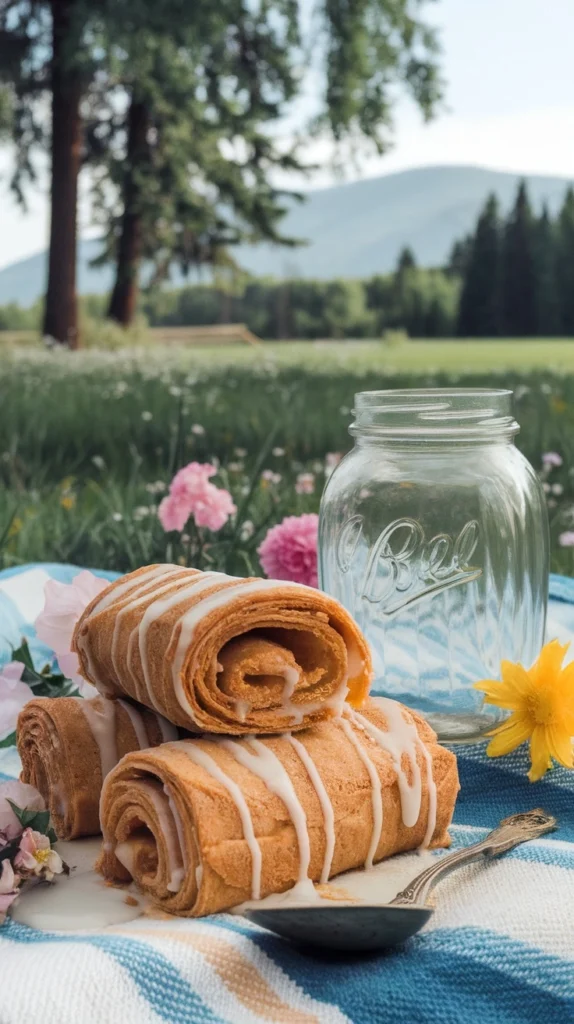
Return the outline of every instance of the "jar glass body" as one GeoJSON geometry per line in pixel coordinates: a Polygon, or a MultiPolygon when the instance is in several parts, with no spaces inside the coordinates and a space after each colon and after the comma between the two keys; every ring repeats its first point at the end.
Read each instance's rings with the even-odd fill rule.
{"type": "Polygon", "coordinates": [[[518,427],[511,418],[509,392],[456,391],[364,393],[369,409],[361,411],[361,395],[357,396],[356,445],[332,474],[322,499],[319,538],[319,585],[347,608],[363,630],[372,648],[375,670],[373,692],[391,696],[421,711],[443,739],[467,741],[481,737],[507,713],[483,704],[482,695],[472,684],[484,678],[499,678],[502,659],[531,665],[543,644],[547,598],[549,547],[545,498],[538,477],[512,441],[518,427]],[[393,416],[385,413],[385,396],[392,396],[393,416]],[[373,415],[378,400],[384,411],[373,415]]]}

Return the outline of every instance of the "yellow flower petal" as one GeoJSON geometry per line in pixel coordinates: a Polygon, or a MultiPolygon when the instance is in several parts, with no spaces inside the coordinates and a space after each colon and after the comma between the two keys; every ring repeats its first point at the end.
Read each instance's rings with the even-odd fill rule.
{"type": "Polygon", "coordinates": [[[530,674],[531,678],[539,685],[545,681],[554,679],[560,672],[561,666],[570,644],[562,645],[557,640],[553,640],[543,647],[538,659],[531,669],[530,674]]]}
{"type": "Polygon", "coordinates": [[[532,680],[529,674],[521,664],[501,661],[501,671],[504,685],[508,686],[517,696],[525,696],[532,690],[532,680]]]}
{"type": "Polygon", "coordinates": [[[484,692],[486,703],[505,708],[514,708],[520,703],[522,696],[511,684],[494,680],[484,680],[477,683],[473,684],[476,689],[484,692]]]}
{"type": "Polygon", "coordinates": [[[546,772],[551,766],[550,752],[547,743],[546,730],[544,726],[536,726],[532,734],[530,741],[530,751],[532,766],[528,774],[529,779],[533,782],[543,777],[546,772]]]}
{"type": "Polygon", "coordinates": [[[516,715],[512,715],[508,720],[488,734],[494,736],[487,748],[487,752],[488,756],[495,757],[501,756],[511,752],[523,743],[530,737],[531,731],[527,720],[520,716],[516,715]]]}
{"type": "Polygon", "coordinates": [[[552,757],[565,767],[569,768],[573,768],[572,734],[568,731],[562,728],[555,726],[548,726],[546,729],[547,745],[552,757]]]}

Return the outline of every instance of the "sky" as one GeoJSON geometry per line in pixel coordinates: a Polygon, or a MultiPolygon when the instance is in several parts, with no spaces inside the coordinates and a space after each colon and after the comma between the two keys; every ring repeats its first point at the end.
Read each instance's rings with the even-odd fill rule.
{"type": "MultiPolygon", "coordinates": [[[[346,181],[427,165],[468,164],[523,173],[540,173],[574,178],[574,74],[572,70],[572,48],[574,37],[574,0],[436,0],[427,7],[427,18],[439,27],[443,49],[443,73],[446,80],[446,103],[433,122],[425,126],[413,103],[406,99],[400,101],[396,111],[393,149],[382,157],[364,157],[359,166],[350,163],[345,172],[346,181]]],[[[9,195],[6,182],[10,166],[10,152],[0,149],[0,268],[45,248],[48,228],[46,178],[29,198],[29,211],[24,215],[9,195]]],[[[325,187],[334,181],[333,171],[324,168],[307,183],[307,187],[325,187]]],[[[99,233],[89,226],[89,206],[85,200],[80,205],[81,232],[85,235],[99,233]]],[[[308,155],[326,166],[330,147],[320,141],[308,155]]]]}

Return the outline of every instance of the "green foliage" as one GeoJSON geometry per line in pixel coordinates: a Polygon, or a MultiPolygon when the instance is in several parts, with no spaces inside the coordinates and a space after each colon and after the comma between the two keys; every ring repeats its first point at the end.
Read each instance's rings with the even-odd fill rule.
{"type": "MultiPolygon", "coordinates": [[[[240,526],[249,520],[254,530],[245,541],[231,525],[209,539],[199,555],[204,564],[238,574],[259,571],[257,548],[268,527],[288,514],[316,511],[325,477],[325,453],[349,449],[348,430],[354,393],[365,388],[451,386],[509,387],[516,392],[516,414],[522,428],[517,443],[538,471],[543,451],[559,451],[565,463],[548,474],[554,569],[574,574],[574,552],[559,547],[559,534],[574,527],[574,373],[517,369],[525,355],[522,344],[477,344],[473,350],[481,361],[473,375],[460,375],[470,346],[412,342],[394,349],[379,344],[310,344],[244,348],[236,346],[225,351],[128,350],[122,353],[25,353],[0,358],[0,565],[7,566],[29,561],[54,560],[126,571],[146,562],[198,558],[196,541],[165,534],[157,518],[157,506],[174,471],[185,461],[219,459],[219,483],[230,489],[241,512],[240,526]],[[315,473],[315,494],[301,496],[295,492],[296,475],[303,471],[315,473]],[[282,475],[275,485],[260,477],[265,468],[282,475]],[[489,359],[501,359],[501,349],[505,354],[497,372],[490,370],[489,359]],[[428,370],[442,361],[450,371],[428,370]],[[402,362],[411,372],[392,369],[402,362]]],[[[564,345],[551,359],[565,352],[572,369],[572,346],[564,345]]],[[[525,345],[526,352],[540,356],[540,345],[525,345]]]]}
{"type": "MultiPolygon", "coordinates": [[[[475,234],[468,252],[464,254],[465,272],[458,314],[457,334],[463,337],[495,337],[501,333],[502,295],[501,230],[496,196],[491,194],[479,218],[475,234]]],[[[462,254],[459,250],[454,257],[460,260],[462,254]]]]}
{"type": "Polygon", "coordinates": [[[456,334],[463,337],[495,337],[501,335],[519,337],[574,335],[574,190],[569,188],[557,220],[553,221],[545,206],[539,217],[535,217],[530,206],[526,185],[523,181],[519,186],[514,206],[505,220],[501,220],[495,195],[491,195],[480,215],[474,234],[454,244],[446,270],[448,274],[460,274],[463,280],[456,334]]]}

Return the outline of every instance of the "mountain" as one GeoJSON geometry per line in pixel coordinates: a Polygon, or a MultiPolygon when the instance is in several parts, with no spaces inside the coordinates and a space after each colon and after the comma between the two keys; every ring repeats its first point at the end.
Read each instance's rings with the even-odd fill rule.
{"type": "MultiPolygon", "coordinates": [[[[513,201],[520,175],[467,166],[439,166],[420,168],[308,192],[305,202],[291,205],[283,223],[284,234],[308,240],[308,244],[295,249],[264,245],[253,247],[240,246],[234,251],[238,262],[253,274],[312,278],[363,277],[392,269],[401,248],[409,244],[421,266],[437,266],[443,264],[454,241],[471,230],[488,193],[494,190],[504,211],[513,201]]],[[[29,305],[43,292],[46,254],[41,253],[0,269],[0,305],[14,300],[23,306],[29,305]]],[[[88,265],[101,248],[99,242],[93,239],[80,242],[77,283],[80,293],[102,293],[111,289],[112,268],[93,268],[88,265]]],[[[565,177],[526,176],[532,203],[537,210],[545,200],[554,214],[560,205],[569,182],[565,177]]],[[[184,284],[181,274],[173,273],[171,285],[184,284]]]]}

